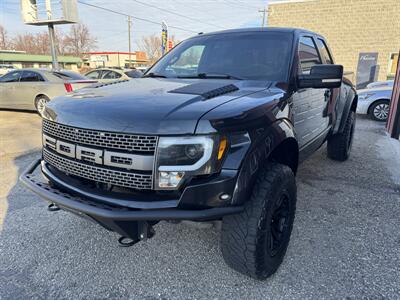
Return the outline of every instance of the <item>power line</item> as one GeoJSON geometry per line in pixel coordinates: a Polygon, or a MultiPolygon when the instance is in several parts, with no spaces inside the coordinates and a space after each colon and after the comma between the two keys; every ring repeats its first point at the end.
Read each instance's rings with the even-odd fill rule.
{"type": "Polygon", "coordinates": [[[250,5],[246,4],[242,2],[224,0],[222,1],[228,4],[231,4],[232,6],[232,4],[237,6],[240,7],[251,9],[256,8],[254,9],[259,9],[259,7],[257,7],[250,5]]]}
{"type": "Polygon", "coordinates": [[[202,21],[198,19],[186,16],[175,12],[167,9],[157,7],[157,6],[146,3],[136,0],[130,0],[142,5],[166,12],[174,15],[188,19],[193,21],[211,26],[217,27],[222,29],[226,29],[226,28],[221,26],[203,21],[202,21]]]}
{"type": "MultiPolygon", "coordinates": [[[[114,10],[88,3],[81,1],[78,0],[78,3],[91,7],[106,11],[116,14],[128,17],[145,22],[151,23],[154,24],[161,26],[161,23],[156,22],[148,19],[135,16],[124,13],[119,12],[114,10]]],[[[173,26],[169,25],[170,28],[174,28],[175,29],[193,33],[198,33],[198,32],[180,27],[176,26],[173,26]]]]}

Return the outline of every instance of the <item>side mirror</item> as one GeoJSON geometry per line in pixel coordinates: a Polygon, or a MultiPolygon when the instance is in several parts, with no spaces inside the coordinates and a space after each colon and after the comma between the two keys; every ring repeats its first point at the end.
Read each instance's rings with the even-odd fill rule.
{"type": "Polygon", "coordinates": [[[310,74],[303,74],[298,76],[298,84],[299,88],[337,88],[341,86],[343,75],[343,65],[335,65],[329,64],[331,65],[316,65],[312,66],[310,70],[310,74]]]}

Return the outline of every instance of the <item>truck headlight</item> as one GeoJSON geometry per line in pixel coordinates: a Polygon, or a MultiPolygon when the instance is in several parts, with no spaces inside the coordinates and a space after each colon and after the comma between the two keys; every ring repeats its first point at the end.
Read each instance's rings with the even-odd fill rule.
{"type": "Polygon", "coordinates": [[[193,176],[211,174],[219,171],[222,163],[222,158],[227,146],[227,141],[225,137],[213,136],[189,136],[185,137],[160,137],[158,143],[154,176],[155,176],[155,189],[159,190],[178,189],[185,180],[193,176]]]}

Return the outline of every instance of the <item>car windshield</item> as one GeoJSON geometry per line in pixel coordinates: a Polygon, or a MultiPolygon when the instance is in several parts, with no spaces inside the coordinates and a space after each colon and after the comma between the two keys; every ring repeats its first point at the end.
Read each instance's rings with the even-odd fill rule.
{"type": "Polygon", "coordinates": [[[215,78],[265,80],[286,81],[288,71],[292,44],[292,34],[283,32],[241,32],[239,33],[231,33],[199,36],[187,40],[181,43],[172,50],[147,71],[144,77],[189,78],[215,78]]]}
{"type": "Polygon", "coordinates": [[[66,80],[86,80],[87,78],[82,75],[79,74],[74,72],[68,71],[60,71],[58,72],[52,72],[53,74],[61,79],[66,80]]]}

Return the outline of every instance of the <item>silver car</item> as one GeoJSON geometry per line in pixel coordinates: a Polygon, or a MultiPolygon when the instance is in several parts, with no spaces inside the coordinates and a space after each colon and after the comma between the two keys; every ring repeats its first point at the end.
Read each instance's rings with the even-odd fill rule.
{"type": "Polygon", "coordinates": [[[98,81],[90,80],[77,73],[69,71],[56,71],[40,69],[20,69],[9,72],[0,78],[0,108],[30,110],[37,110],[41,116],[46,103],[55,97],[68,93],[80,88],[96,83],[98,81]]]}
{"type": "Polygon", "coordinates": [[[357,91],[358,95],[358,99],[357,114],[365,114],[369,115],[373,119],[379,121],[386,121],[388,117],[389,113],[390,103],[393,87],[389,86],[390,87],[383,87],[363,89],[357,91]]]}

